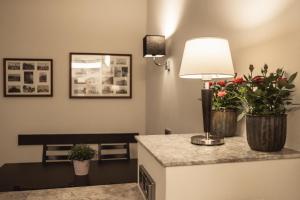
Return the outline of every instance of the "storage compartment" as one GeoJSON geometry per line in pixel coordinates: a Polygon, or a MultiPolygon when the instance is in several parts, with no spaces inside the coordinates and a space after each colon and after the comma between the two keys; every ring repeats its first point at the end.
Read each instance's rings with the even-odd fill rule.
{"type": "Polygon", "coordinates": [[[142,191],[146,200],[155,200],[155,183],[151,176],[150,175],[143,166],[144,165],[139,165],[139,184],[140,188],[142,191]]]}

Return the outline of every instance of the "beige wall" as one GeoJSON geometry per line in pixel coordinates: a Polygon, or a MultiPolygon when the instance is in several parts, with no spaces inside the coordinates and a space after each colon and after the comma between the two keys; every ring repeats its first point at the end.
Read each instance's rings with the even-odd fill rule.
{"type": "MultiPolygon", "coordinates": [[[[184,44],[187,39],[204,36],[216,36],[228,38],[231,45],[236,72],[245,73],[250,63],[261,65],[268,62],[272,67],[283,66],[289,72],[299,71],[300,33],[300,2],[296,0],[254,0],[250,1],[228,0],[221,1],[215,0],[78,0],[29,0],[25,1],[9,0],[2,0],[0,4],[0,58],[9,57],[54,58],[54,98],[6,98],[0,97],[0,165],[7,162],[40,161],[40,147],[17,147],[17,135],[21,133],[68,133],[97,132],[123,132],[134,131],[161,134],[165,128],[170,128],[174,133],[191,132],[197,132],[202,130],[202,122],[201,103],[197,100],[200,96],[201,81],[179,79],[178,75],[184,44]],[[68,55],[70,51],[90,52],[133,53],[133,100],[72,100],[68,98],[68,55]],[[145,62],[142,56],[141,39],[146,33],[165,34],[168,38],[168,56],[171,63],[171,69],[169,73],[149,62],[145,70],[145,62]]],[[[289,121],[288,146],[300,148],[300,137],[296,132],[299,128],[297,122],[300,112],[289,113],[289,121]]],[[[295,97],[300,101],[298,88],[295,93],[295,97]]],[[[0,89],[2,86],[2,76],[0,76],[0,89]]],[[[300,86],[298,77],[296,84],[300,86]]]]}
{"type": "MultiPolygon", "coordinates": [[[[0,0],[0,58],[10,57],[29,58],[54,58],[54,98],[8,98],[0,97],[0,165],[9,162],[36,161],[41,160],[41,149],[37,147],[17,147],[17,135],[21,133],[77,133],[112,132],[138,132],[142,134],[145,132],[145,62],[142,56],[142,39],[146,32],[146,12],[147,0],[141,0],[29,0],[25,1],[17,0],[0,0]],[[83,52],[128,53],[133,54],[133,99],[105,99],[83,100],[69,99],[69,67],[68,58],[69,52],[83,52]]],[[[0,78],[0,88],[3,88],[2,81],[2,72],[0,78]]]]}
{"type": "MultiPolygon", "coordinates": [[[[197,132],[202,131],[202,121],[201,104],[197,99],[200,97],[201,81],[180,79],[178,75],[185,41],[194,37],[209,36],[215,36],[227,38],[231,44],[232,54],[236,72],[241,73],[246,73],[250,63],[260,66],[267,62],[273,69],[284,66],[286,71],[291,73],[300,70],[300,35],[300,2],[296,0],[254,0],[250,1],[228,0],[221,1],[217,0],[152,0],[148,2],[148,33],[159,34],[165,34],[168,38],[167,44],[168,48],[168,58],[172,64],[170,73],[156,67],[149,61],[147,69],[146,98],[146,129],[147,133],[162,134],[165,128],[170,128],[174,133],[191,132],[197,132]]],[[[300,112],[289,113],[288,140],[287,145],[296,148],[300,149],[300,135],[296,132],[300,127],[297,123],[300,112]]],[[[294,96],[296,100],[300,101],[299,86],[300,88],[300,77],[296,81],[297,89],[294,96]]],[[[244,121],[239,125],[242,127],[241,132],[244,132],[244,121]]]]}

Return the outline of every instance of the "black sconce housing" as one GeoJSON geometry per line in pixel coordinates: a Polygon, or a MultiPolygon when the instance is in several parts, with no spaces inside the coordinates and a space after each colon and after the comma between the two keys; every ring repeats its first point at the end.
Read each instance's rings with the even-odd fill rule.
{"type": "Polygon", "coordinates": [[[143,56],[146,57],[162,57],[166,55],[165,38],[165,36],[161,35],[146,35],[143,39],[143,56]]]}

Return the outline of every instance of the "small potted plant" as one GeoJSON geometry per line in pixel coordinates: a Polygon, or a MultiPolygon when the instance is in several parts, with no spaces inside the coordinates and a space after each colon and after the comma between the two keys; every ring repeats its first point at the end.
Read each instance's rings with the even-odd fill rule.
{"type": "Polygon", "coordinates": [[[244,81],[242,77],[238,77],[231,81],[226,81],[222,80],[217,82],[211,82],[209,87],[213,90],[213,94],[212,107],[213,108],[212,115],[212,134],[214,134],[223,137],[231,137],[235,135],[237,128],[237,121],[239,110],[240,112],[242,108],[242,104],[238,94],[240,86],[244,81]]]}
{"type": "Polygon", "coordinates": [[[295,86],[293,83],[298,73],[293,74],[288,77],[283,69],[277,69],[276,72],[270,73],[268,71],[268,67],[266,64],[261,70],[261,74],[257,76],[253,76],[254,67],[250,64],[249,71],[250,69],[250,74],[244,76],[245,81],[240,90],[241,96],[246,113],[246,122],[247,140],[250,147],[254,150],[266,152],[280,151],[285,145],[287,130],[287,106],[292,104],[291,94],[295,86]]]}
{"type": "Polygon", "coordinates": [[[83,144],[79,144],[81,145],[76,145],[73,147],[72,148],[69,154],[69,159],[72,160],[73,160],[75,175],[80,176],[87,175],[89,171],[90,161],[95,155],[95,153],[96,151],[87,145],[83,144]]]}

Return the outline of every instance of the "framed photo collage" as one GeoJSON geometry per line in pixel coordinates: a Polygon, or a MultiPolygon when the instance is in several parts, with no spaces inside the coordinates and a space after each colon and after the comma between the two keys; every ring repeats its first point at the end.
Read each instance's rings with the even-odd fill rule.
{"type": "Polygon", "coordinates": [[[50,59],[20,59],[8,58],[4,60],[4,97],[27,97],[40,96],[51,97],[53,94],[53,73],[52,69],[53,65],[53,61],[50,59]]]}
{"type": "MultiPolygon", "coordinates": [[[[132,98],[132,54],[115,54],[93,53],[70,53],[69,84],[69,98],[132,98]]],[[[3,60],[3,85],[4,97],[53,97],[53,59],[39,59],[5,58],[3,60]]]]}

